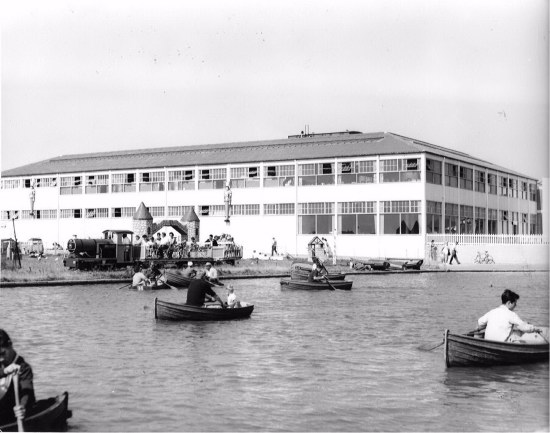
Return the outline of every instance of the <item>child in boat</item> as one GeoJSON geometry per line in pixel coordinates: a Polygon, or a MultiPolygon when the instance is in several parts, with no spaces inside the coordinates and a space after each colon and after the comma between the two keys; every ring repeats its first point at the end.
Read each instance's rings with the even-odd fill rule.
{"type": "Polygon", "coordinates": [[[230,308],[239,308],[241,307],[241,303],[237,300],[236,295],[234,291],[234,288],[230,285],[228,285],[227,289],[226,289],[228,293],[227,298],[227,307],[230,308]]]}
{"type": "Polygon", "coordinates": [[[144,286],[148,284],[148,280],[144,273],[143,274],[142,267],[140,266],[136,266],[134,276],[133,274],[132,283],[132,287],[139,290],[143,290],[144,286]]]}

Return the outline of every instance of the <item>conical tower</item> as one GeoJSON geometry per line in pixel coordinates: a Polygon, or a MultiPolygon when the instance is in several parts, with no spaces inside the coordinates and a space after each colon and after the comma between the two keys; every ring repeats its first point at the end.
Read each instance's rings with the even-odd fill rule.
{"type": "Polygon", "coordinates": [[[182,217],[181,221],[187,225],[187,235],[189,240],[194,237],[197,242],[199,242],[200,236],[200,220],[195,212],[193,206],[187,214],[182,217]]]}
{"type": "Polygon", "coordinates": [[[152,234],[153,218],[145,205],[142,201],[133,217],[133,227],[134,235],[142,236],[146,234],[148,236],[152,234]]]}

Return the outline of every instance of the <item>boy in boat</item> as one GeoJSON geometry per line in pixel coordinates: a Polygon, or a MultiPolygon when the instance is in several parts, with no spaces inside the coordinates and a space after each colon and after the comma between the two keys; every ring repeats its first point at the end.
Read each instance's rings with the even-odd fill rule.
{"type": "Polygon", "coordinates": [[[137,265],[134,270],[135,272],[132,279],[132,287],[137,289],[139,290],[143,290],[144,286],[148,284],[148,280],[144,273],[143,273],[141,265],[137,265]]]}
{"type": "Polygon", "coordinates": [[[227,289],[226,289],[228,293],[227,298],[227,307],[230,308],[239,308],[241,307],[241,303],[237,300],[236,295],[234,291],[234,288],[230,285],[228,285],[227,289]]]}
{"type": "Polygon", "coordinates": [[[193,268],[193,262],[189,261],[187,264],[187,267],[181,271],[181,274],[186,277],[191,278],[195,278],[195,277],[197,273],[196,269],[193,268]]]}
{"type": "Polygon", "coordinates": [[[35,397],[33,383],[33,374],[30,365],[26,363],[24,359],[15,352],[10,338],[4,330],[0,328],[0,424],[7,424],[14,421],[18,418],[23,419],[25,415],[26,410],[32,406],[35,402],[35,397]],[[19,405],[16,405],[13,376],[19,374],[18,386],[19,392],[19,405]]]}
{"type": "Polygon", "coordinates": [[[207,297],[210,299],[212,298],[220,303],[223,308],[227,308],[223,302],[210,286],[212,285],[208,283],[205,278],[206,274],[204,270],[200,270],[197,274],[196,279],[192,280],[190,284],[188,289],[187,294],[186,304],[196,306],[202,307],[207,297]]]}
{"type": "Polygon", "coordinates": [[[308,282],[316,282],[324,279],[325,278],[321,275],[317,266],[318,265],[314,263],[312,266],[312,270],[310,272],[308,276],[308,282]]]}
{"type": "Polygon", "coordinates": [[[205,263],[206,273],[207,280],[217,285],[224,285],[219,281],[218,277],[218,273],[216,269],[214,268],[210,262],[205,263]]]}
{"type": "Polygon", "coordinates": [[[541,344],[548,343],[538,334],[544,331],[544,329],[529,324],[523,321],[513,310],[516,308],[519,295],[510,290],[506,289],[501,296],[502,304],[498,307],[488,312],[478,320],[478,330],[485,328],[485,339],[496,341],[525,343],[536,344],[541,344]]]}

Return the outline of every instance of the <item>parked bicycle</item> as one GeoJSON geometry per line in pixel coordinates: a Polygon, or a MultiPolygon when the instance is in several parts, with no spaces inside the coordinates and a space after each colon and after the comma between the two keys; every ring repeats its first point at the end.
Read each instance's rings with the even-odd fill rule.
{"type": "Polygon", "coordinates": [[[483,256],[479,251],[478,251],[474,261],[475,264],[493,264],[495,263],[493,257],[489,254],[487,250],[486,250],[483,256]]]}

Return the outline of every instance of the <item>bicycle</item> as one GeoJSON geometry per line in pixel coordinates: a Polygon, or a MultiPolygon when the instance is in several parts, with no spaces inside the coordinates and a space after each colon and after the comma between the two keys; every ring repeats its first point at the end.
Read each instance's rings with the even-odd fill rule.
{"type": "Polygon", "coordinates": [[[487,250],[486,250],[483,256],[482,256],[480,252],[478,251],[474,261],[475,264],[493,264],[495,263],[493,257],[489,254],[487,250]]]}

